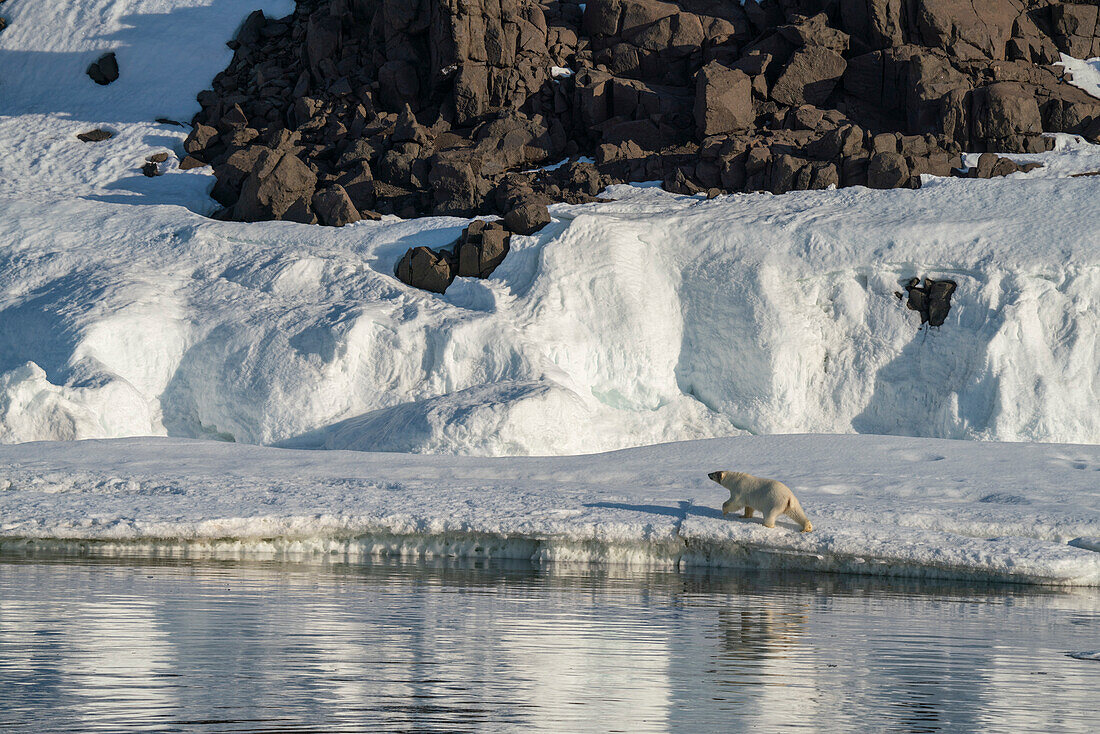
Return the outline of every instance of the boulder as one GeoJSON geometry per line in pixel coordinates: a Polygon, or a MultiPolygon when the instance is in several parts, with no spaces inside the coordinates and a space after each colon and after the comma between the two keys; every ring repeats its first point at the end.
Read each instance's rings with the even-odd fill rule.
{"type": "Polygon", "coordinates": [[[510,234],[500,222],[487,223],[481,234],[481,242],[479,250],[479,278],[487,278],[505,258],[509,250],[510,234]]]}
{"type": "Polygon", "coordinates": [[[286,219],[292,221],[309,222],[316,219],[310,208],[311,200],[317,184],[317,177],[309,167],[292,154],[270,150],[266,150],[261,153],[242,186],[240,195],[234,207],[234,215],[243,221],[262,221],[286,219]]]}
{"type": "Polygon", "coordinates": [[[1021,4],[1016,0],[969,0],[963,3],[956,0],[914,0],[915,34],[924,45],[945,50],[957,59],[1005,59],[1007,42],[1011,36],[1015,22],[1021,14],[1021,4]]]}
{"type": "Polygon", "coordinates": [[[523,235],[533,234],[551,221],[547,206],[539,202],[528,201],[513,208],[504,215],[504,226],[511,231],[523,235]]]}
{"type": "Polygon", "coordinates": [[[752,96],[752,82],[744,72],[726,67],[715,60],[701,68],[696,77],[696,94],[694,112],[697,135],[701,138],[745,130],[752,127],[755,120],[752,96]]]}
{"type": "Polygon", "coordinates": [[[216,180],[210,196],[226,207],[232,206],[239,198],[241,187],[257,165],[262,157],[273,151],[263,146],[251,146],[233,152],[225,161],[214,168],[216,180]]]}
{"type": "Polygon", "coordinates": [[[371,169],[365,160],[359,160],[349,165],[335,180],[345,191],[357,209],[368,209],[374,206],[374,181],[371,169]]]}
{"type": "Polygon", "coordinates": [[[83,142],[99,142],[104,141],[112,137],[113,133],[104,129],[98,128],[79,133],[76,137],[83,142]]]}
{"type": "Polygon", "coordinates": [[[482,203],[486,192],[481,177],[475,173],[474,166],[469,157],[457,156],[449,157],[437,155],[431,162],[428,182],[432,190],[436,214],[465,215],[472,214],[482,203]]]}
{"type": "Polygon", "coordinates": [[[338,227],[359,221],[361,217],[356,207],[343,187],[337,183],[313,193],[311,200],[312,207],[322,225],[338,227]]]}
{"type": "Polygon", "coordinates": [[[419,107],[419,96],[420,82],[415,66],[408,62],[399,60],[387,62],[380,67],[378,73],[379,90],[381,102],[386,109],[393,110],[400,110],[407,104],[419,107]]]}
{"type": "Polygon", "coordinates": [[[881,189],[888,189],[906,186],[910,179],[910,172],[905,157],[895,152],[881,152],[873,154],[869,162],[867,172],[867,184],[870,188],[881,189]]]}
{"type": "Polygon", "coordinates": [[[1042,133],[1042,118],[1036,98],[1020,84],[1012,82],[1000,82],[978,89],[973,93],[971,114],[972,136],[974,140],[991,143],[995,146],[998,141],[1011,141],[1022,135],[1037,135],[1042,133]]]}
{"type": "Polygon", "coordinates": [[[1050,9],[1054,39],[1061,51],[1075,58],[1084,59],[1095,55],[1095,40],[1097,27],[1098,9],[1095,5],[1073,4],[1054,4],[1050,9]]]}
{"type": "Polygon", "coordinates": [[[458,267],[457,276],[462,277],[478,277],[480,273],[480,248],[477,244],[467,241],[465,242],[460,242],[456,247],[458,267]]]}
{"type": "Polygon", "coordinates": [[[311,73],[316,80],[322,80],[326,76],[322,61],[338,55],[341,44],[341,32],[342,26],[341,19],[332,15],[311,15],[307,23],[305,37],[304,56],[311,73]]]}
{"type": "Polygon", "coordinates": [[[217,129],[212,126],[201,124],[196,125],[188,135],[184,142],[184,150],[190,154],[196,154],[208,148],[211,144],[217,140],[219,133],[217,129]]]}
{"type": "Polygon", "coordinates": [[[804,190],[809,188],[813,175],[813,170],[806,159],[787,154],[780,154],[773,157],[767,176],[768,180],[767,188],[774,193],[779,194],[795,190],[804,190]]]}
{"type": "Polygon", "coordinates": [[[86,72],[91,79],[97,84],[102,85],[108,85],[119,78],[119,69],[116,57],[113,51],[101,56],[87,68],[86,72]]]}
{"type": "Polygon", "coordinates": [[[919,313],[921,317],[921,326],[927,323],[931,326],[939,327],[944,323],[951,307],[951,298],[957,287],[956,282],[948,280],[937,281],[925,277],[922,285],[920,278],[911,278],[905,286],[908,293],[906,307],[919,313]]]}
{"type": "Polygon", "coordinates": [[[395,267],[395,276],[407,285],[436,293],[443,294],[455,277],[457,269],[449,254],[437,253],[423,245],[408,250],[395,267]]]}
{"type": "Polygon", "coordinates": [[[903,33],[903,24],[906,11],[903,7],[903,0],[839,0],[839,26],[850,35],[851,45],[867,52],[904,44],[903,33]]]}
{"type": "Polygon", "coordinates": [[[823,107],[847,68],[846,60],[835,51],[820,47],[805,47],[795,52],[791,59],[771,89],[770,98],[779,103],[796,107],[805,104],[823,107]]]}
{"type": "Polygon", "coordinates": [[[510,234],[500,222],[485,222],[481,220],[476,220],[470,224],[456,243],[454,249],[454,260],[457,264],[457,276],[488,278],[508,253],[510,234]]]}
{"type": "Polygon", "coordinates": [[[993,169],[999,157],[993,153],[986,152],[980,155],[976,164],[968,172],[968,177],[987,179],[991,177],[993,169]]]}

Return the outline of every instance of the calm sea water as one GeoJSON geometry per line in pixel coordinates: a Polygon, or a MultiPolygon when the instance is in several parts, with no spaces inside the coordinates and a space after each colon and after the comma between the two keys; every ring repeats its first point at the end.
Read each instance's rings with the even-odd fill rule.
{"type": "Polygon", "coordinates": [[[0,731],[54,732],[685,731],[1095,732],[1099,730],[1100,662],[1071,659],[1067,652],[1100,649],[1100,590],[1064,591],[1017,587],[885,582],[861,577],[632,572],[620,569],[389,563],[320,566],[204,562],[100,561],[0,560],[0,731]]]}

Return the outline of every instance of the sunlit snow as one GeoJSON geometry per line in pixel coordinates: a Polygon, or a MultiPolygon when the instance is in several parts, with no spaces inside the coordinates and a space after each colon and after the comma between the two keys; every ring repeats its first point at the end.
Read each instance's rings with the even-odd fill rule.
{"type": "Polygon", "coordinates": [[[926,178],[922,190],[809,192],[689,198],[642,186],[613,186],[601,204],[552,206],[553,222],[534,236],[513,238],[510,256],[489,280],[458,279],[443,297],[409,288],[392,277],[393,264],[410,245],[449,245],[467,221],[453,218],[366,221],[338,229],[279,222],[246,224],[210,220],[210,169],[176,170],[186,129],[154,119],[190,120],[200,92],[232,56],[225,44],[248,11],[290,12],[290,0],[56,0],[4,4],[0,127],[0,443],[166,435],[172,440],[4,447],[0,490],[0,535],[13,538],[174,542],[173,537],[270,548],[427,549],[476,554],[488,537],[508,551],[551,557],[659,559],[663,563],[774,564],[880,573],[970,575],[1061,583],[1097,583],[1097,452],[1100,435],[1100,175],[1100,147],[1060,135],[1054,152],[1012,157],[1045,163],[1037,171],[989,181],[926,178]],[[720,500],[704,478],[734,451],[738,469],[790,479],[818,530],[806,537],[715,516],[720,500]],[[742,438],[586,458],[500,461],[372,454],[321,454],[225,445],[222,441],[290,447],[491,456],[577,454],[729,435],[742,438]],[[955,279],[953,308],[944,326],[929,331],[896,295],[910,277],[955,279]],[[782,433],[852,433],[961,439],[950,443],[870,436],[797,438],[806,461],[785,452],[782,433]],[[83,70],[107,49],[117,52],[121,78],[106,88],[93,84],[83,70]],[[138,171],[146,155],[171,151],[167,175],[148,179],[138,171]],[[900,453],[953,456],[952,471],[932,460],[895,465],[900,453]],[[88,145],[74,136],[95,126],[112,130],[112,139],[88,145]],[[334,465],[352,479],[337,488],[313,478],[334,465]],[[266,484],[273,465],[294,468],[292,484],[266,484]],[[120,470],[121,456],[146,451],[140,471],[120,470]],[[179,469],[179,451],[218,472],[179,469]],[[766,448],[766,461],[736,452],[741,445],[766,448]],[[861,463],[858,480],[830,464],[861,463]],[[975,442],[1046,441],[1046,447],[975,442]],[[523,461],[552,462],[531,475],[523,461]]]}

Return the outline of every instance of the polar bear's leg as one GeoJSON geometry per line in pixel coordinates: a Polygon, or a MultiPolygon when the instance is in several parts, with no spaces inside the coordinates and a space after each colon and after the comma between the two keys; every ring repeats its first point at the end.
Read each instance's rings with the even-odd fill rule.
{"type": "Polygon", "coordinates": [[[763,522],[764,527],[771,528],[775,528],[775,521],[781,512],[777,509],[773,509],[765,514],[763,522]]]}
{"type": "Polygon", "coordinates": [[[752,518],[754,515],[754,508],[747,506],[744,508],[743,517],[746,518],[752,518]]]}
{"type": "Polygon", "coordinates": [[[736,505],[734,505],[732,499],[723,503],[722,507],[722,511],[723,515],[729,514],[732,511],[736,509],[736,505]]]}

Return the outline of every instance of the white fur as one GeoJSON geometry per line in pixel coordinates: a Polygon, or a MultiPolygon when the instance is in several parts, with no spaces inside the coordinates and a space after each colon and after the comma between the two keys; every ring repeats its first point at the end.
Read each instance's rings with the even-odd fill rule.
{"type": "Polygon", "coordinates": [[[789,487],[779,481],[755,477],[746,473],[726,471],[715,471],[707,476],[730,491],[730,499],[722,505],[723,514],[728,514],[741,507],[745,508],[743,517],[750,518],[757,509],[764,514],[763,525],[769,528],[775,527],[775,521],[780,514],[790,517],[802,526],[802,532],[812,532],[812,525],[789,487]]]}

